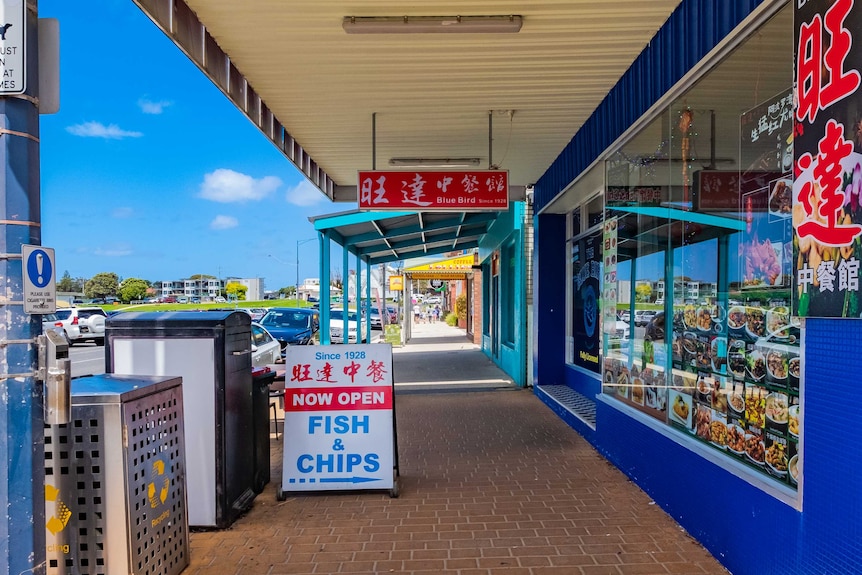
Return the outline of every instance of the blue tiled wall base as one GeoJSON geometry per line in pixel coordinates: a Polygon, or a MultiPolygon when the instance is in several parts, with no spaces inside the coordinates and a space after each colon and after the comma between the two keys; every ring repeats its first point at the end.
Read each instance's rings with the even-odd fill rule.
{"type": "Polygon", "coordinates": [[[862,575],[862,441],[858,440],[862,429],[862,327],[859,320],[807,320],[804,348],[802,448],[803,461],[802,484],[803,505],[801,512],[611,406],[597,400],[595,432],[568,408],[580,398],[592,398],[562,384],[544,384],[535,393],[552,409],[595,446],[598,451],[631,478],[735,575],[862,575]]]}

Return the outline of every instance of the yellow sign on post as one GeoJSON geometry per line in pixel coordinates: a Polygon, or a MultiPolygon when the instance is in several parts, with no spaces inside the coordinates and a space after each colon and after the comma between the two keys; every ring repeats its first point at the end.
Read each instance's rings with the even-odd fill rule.
{"type": "Polygon", "coordinates": [[[403,291],[403,276],[399,275],[394,275],[389,277],[389,291],[403,291]]]}

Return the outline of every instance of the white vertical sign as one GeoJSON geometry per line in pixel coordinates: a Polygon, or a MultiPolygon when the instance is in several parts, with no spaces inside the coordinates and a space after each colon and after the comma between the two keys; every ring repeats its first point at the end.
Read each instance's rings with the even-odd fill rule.
{"type": "Polygon", "coordinates": [[[54,255],[54,249],[33,245],[22,245],[23,288],[24,308],[25,313],[45,314],[56,312],[56,289],[54,255]]]}
{"type": "Polygon", "coordinates": [[[0,4],[0,95],[7,94],[20,94],[26,91],[26,0],[3,0],[0,4]]]}
{"type": "Polygon", "coordinates": [[[394,487],[394,401],[392,371],[392,349],[390,344],[369,344],[365,345],[293,346],[287,347],[285,364],[284,447],[282,491],[389,489],[394,487]]]}

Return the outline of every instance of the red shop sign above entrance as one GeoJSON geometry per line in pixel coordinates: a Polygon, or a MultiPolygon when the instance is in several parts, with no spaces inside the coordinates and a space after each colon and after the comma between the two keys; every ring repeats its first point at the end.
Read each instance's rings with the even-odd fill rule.
{"type": "Polygon", "coordinates": [[[508,211],[508,172],[497,170],[477,170],[473,171],[359,171],[359,180],[358,206],[360,210],[471,211],[489,210],[496,211],[508,211]]]}

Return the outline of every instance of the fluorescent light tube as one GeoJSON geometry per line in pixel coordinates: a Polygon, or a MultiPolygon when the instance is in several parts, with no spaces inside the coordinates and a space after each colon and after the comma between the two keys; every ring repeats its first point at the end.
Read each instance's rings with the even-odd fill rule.
{"type": "Polygon", "coordinates": [[[395,167],[428,168],[468,168],[480,166],[480,158],[474,158],[393,158],[389,160],[389,165],[395,167]]]}
{"type": "Polygon", "coordinates": [[[447,33],[516,33],[520,31],[523,21],[522,15],[505,15],[503,16],[411,16],[389,17],[367,17],[347,16],[343,18],[343,28],[347,34],[447,33]]]}

